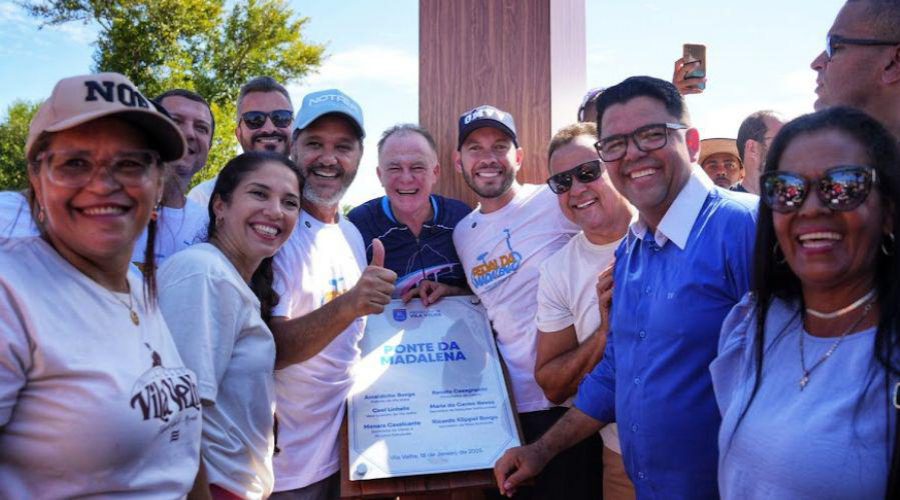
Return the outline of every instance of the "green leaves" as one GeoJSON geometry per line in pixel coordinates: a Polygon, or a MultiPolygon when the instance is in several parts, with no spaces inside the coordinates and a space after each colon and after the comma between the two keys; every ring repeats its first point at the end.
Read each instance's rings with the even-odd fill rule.
{"type": "Polygon", "coordinates": [[[8,107],[3,121],[0,125],[0,190],[21,190],[28,187],[27,168],[27,163],[24,150],[30,123],[40,104],[17,100],[8,107]]]}
{"type": "Polygon", "coordinates": [[[324,45],[309,43],[302,38],[302,31],[309,18],[297,18],[285,0],[240,0],[229,2],[230,10],[226,9],[224,0],[45,0],[26,1],[21,4],[30,14],[52,25],[70,22],[96,23],[100,28],[94,56],[94,71],[115,71],[126,75],[148,96],[153,97],[171,88],[183,88],[199,92],[213,105],[217,126],[207,169],[197,176],[211,177],[237,152],[234,134],[234,107],[241,84],[257,76],[268,75],[285,84],[300,79],[320,65],[324,51],[324,45]]]}

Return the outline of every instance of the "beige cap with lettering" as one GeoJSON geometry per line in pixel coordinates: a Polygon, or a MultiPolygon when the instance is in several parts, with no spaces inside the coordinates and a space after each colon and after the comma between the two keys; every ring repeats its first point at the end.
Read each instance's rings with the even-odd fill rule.
{"type": "Polygon", "coordinates": [[[60,80],[54,88],[49,98],[43,102],[31,122],[25,150],[27,158],[31,158],[31,151],[38,137],[45,132],[59,132],[102,117],[115,116],[129,122],[143,131],[148,137],[153,149],[157,151],[163,161],[173,161],[181,157],[186,148],[185,140],[177,125],[157,109],[153,103],[141,93],[131,81],[121,74],[109,72],[71,77],[60,80]]]}

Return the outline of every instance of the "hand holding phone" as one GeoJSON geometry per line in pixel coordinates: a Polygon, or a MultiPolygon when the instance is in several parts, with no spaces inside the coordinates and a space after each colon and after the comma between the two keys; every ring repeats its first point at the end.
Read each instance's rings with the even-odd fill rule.
{"type": "Polygon", "coordinates": [[[684,44],[683,49],[683,57],[675,62],[675,69],[673,75],[673,83],[683,95],[690,94],[700,93],[705,89],[707,60],[706,59],[706,46],[699,44],[684,44]]]}

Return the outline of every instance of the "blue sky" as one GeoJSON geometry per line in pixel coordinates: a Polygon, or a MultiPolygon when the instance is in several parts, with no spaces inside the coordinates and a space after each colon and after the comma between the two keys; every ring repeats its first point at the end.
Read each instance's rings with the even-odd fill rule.
{"type": "MultiPolygon", "coordinates": [[[[587,34],[587,88],[612,85],[630,75],[644,74],[670,79],[674,60],[680,57],[683,42],[705,43],[708,51],[708,89],[703,95],[687,97],[694,121],[704,137],[734,137],[741,119],[754,110],[772,108],[792,117],[813,110],[815,75],[808,65],[823,48],[825,34],[844,0],[758,0],[754,2],[731,0],[696,0],[689,2],[586,0],[586,20],[587,34]]],[[[297,14],[311,18],[305,38],[326,44],[327,59],[317,73],[288,87],[296,104],[305,92],[337,86],[359,101],[364,110],[367,133],[366,150],[359,173],[344,202],[356,204],[383,193],[375,177],[375,143],[381,131],[398,122],[418,121],[418,0],[295,0],[291,2],[297,14]]],[[[87,72],[92,64],[94,27],[74,24],[37,30],[39,25],[10,0],[0,0],[0,110],[4,111],[14,99],[39,100],[47,96],[58,79],[87,72]]]]}

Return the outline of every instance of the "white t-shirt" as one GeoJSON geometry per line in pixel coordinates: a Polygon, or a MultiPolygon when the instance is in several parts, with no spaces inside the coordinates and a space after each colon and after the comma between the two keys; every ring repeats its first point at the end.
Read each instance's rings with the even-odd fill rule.
{"type": "Polygon", "coordinates": [[[201,206],[206,210],[208,206],[216,183],[217,177],[204,181],[198,184],[188,192],[187,197],[189,200],[193,201],[201,206]]]}
{"type": "Polygon", "coordinates": [[[40,234],[38,228],[34,222],[26,198],[22,193],[13,191],[0,191],[0,238],[12,238],[36,236],[40,234]]]}
{"type": "Polygon", "coordinates": [[[75,269],[41,238],[0,239],[0,363],[0,498],[126,497],[171,499],[184,497],[191,488],[198,469],[201,433],[201,403],[194,373],[185,368],[159,310],[146,308],[140,279],[128,274],[134,310],[139,314],[139,326],[134,325],[128,312],[128,294],[114,294],[75,269]]]}
{"type": "Polygon", "coordinates": [[[537,309],[537,288],[541,263],[564,245],[580,229],[564,217],[559,208],[556,196],[546,186],[524,185],[506,206],[490,214],[482,214],[479,206],[456,225],[453,235],[453,240],[471,288],[484,304],[497,336],[499,349],[507,365],[519,413],[546,409],[551,405],[534,379],[536,351],[536,331],[534,320],[537,309]]]}
{"type": "MultiPolygon", "coordinates": [[[[575,236],[560,250],[542,264],[538,292],[538,308],[536,318],[537,329],[545,335],[551,335],[570,326],[574,326],[577,340],[580,345],[597,330],[601,323],[596,286],[599,273],[605,269],[613,259],[621,240],[603,245],[598,245],[590,242],[583,232],[575,236]]],[[[615,424],[608,424],[600,432],[605,445],[616,452],[621,453],[615,424]]]]}
{"type": "Polygon", "coordinates": [[[272,457],[274,446],[273,418],[275,407],[274,380],[275,344],[270,330],[260,317],[260,302],[232,264],[216,247],[202,242],[174,255],[159,270],[159,303],[185,364],[197,374],[200,396],[204,402],[202,452],[209,482],[245,498],[259,499],[270,496],[274,484],[272,457]]]}
{"type": "MultiPolygon", "coordinates": [[[[161,207],[157,225],[157,231],[154,252],[157,266],[174,254],[192,245],[205,239],[209,219],[207,209],[190,200],[186,200],[184,208],[161,207]]],[[[134,264],[143,263],[148,234],[146,228],[135,243],[132,258],[134,264]]]]}
{"type": "MultiPolygon", "coordinates": [[[[360,355],[358,345],[365,328],[365,318],[358,318],[317,355],[304,362],[275,371],[278,425],[278,445],[281,451],[274,459],[276,483],[275,491],[291,490],[306,486],[329,476],[339,470],[338,441],[339,428],[344,414],[344,402],[352,384],[351,371],[360,355]]],[[[342,217],[337,224],[325,224],[303,211],[291,236],[275,257],[276,288],[281,298],[272,315],[293,318],[305,315],[346,292],[357,283],[366,264],[365,251],[361,235],[352,223],[342,217]]]]}

